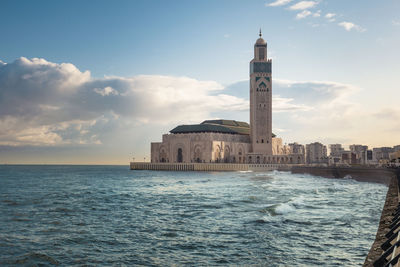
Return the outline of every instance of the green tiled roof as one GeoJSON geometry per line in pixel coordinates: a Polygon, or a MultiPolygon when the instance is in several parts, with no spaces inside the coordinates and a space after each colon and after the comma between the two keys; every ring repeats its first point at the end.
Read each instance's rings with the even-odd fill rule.
{"type": "Polygon", "coordinates": [[[245,127],[249,128],[250,127],[248,123],[244,122],[237,121],[233,120],[226,120],[220,119],[218,120],[206,120],[201,123],[202,124],[217,124],[227,126],[241,127],[245,127]]]}
{"type": "Polygon", "coordinates": [[[175,134],[178,133],[186,133],[205,132],[215,132],[222,133],[237,134],[239,133],[227,127],[219,125],[209,124],[196,124],[194,125],[180,125],[171,130],[170,132],[175,134]]]}
{"type": "MultiPolygon", "coordinates": [[[[234,134],[249,135],[250,133],[250,128],[249,123],[232,120],[225,120],[219,119],[221,120],[208,120],[204,121],[200,124],[188,125],[180,125],[171,130],[170,133],[176,134],[181,133],[188,133],[209,132],[226,133],[230,134],[234,134]]],[[[272,134],[272,137],[275,137],[275,134],[272,134]]]]}

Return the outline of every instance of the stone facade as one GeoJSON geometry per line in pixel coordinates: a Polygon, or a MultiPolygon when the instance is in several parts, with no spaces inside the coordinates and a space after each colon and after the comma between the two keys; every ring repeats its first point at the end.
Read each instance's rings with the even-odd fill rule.
{"type": "Polygon", "coordinates": [[[230,163],[245,163],[245,155],[250,151],[250,141],[248,135],[242,135],[219,133],[214,133],[194,133],[172,134],[164,134],[161,143],[151,143],[151,162],[192,163],[190,162],[207,163],[221,162],[230,163]]]}

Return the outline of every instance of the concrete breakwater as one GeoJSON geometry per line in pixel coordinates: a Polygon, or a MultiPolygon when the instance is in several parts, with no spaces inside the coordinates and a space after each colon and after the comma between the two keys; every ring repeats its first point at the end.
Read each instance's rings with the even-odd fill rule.
{"type": "Polygon", "coordinates": [[[400,202],[399,193],[400,169],[395,170],[391,170],[393,174],[392,178],[390,181],[385,203],[382,211],[380,221],[376,235],[375,241],[372,245],[363,265],[364,267],[381,266],[399,266],[399,255],[400,227],[399,223],[400,219],[400,202]]]}

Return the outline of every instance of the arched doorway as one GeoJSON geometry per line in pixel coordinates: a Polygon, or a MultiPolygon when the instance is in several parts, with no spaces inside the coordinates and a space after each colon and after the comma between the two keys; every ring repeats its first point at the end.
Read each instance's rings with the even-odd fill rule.
{"type": "Polygon", "coordinates": [[[202,154],[201,149],[200,147],[196,147],[195,149],[194,156],[194,162],[197,162],[198,163],[202,162],[202,154]]]}
{"type": "Polygon", "coordinates": [[[179,163],[183,162],[183,153],[182,148],[178,148],[177,155],[177,162],[179,163]]]}
{"type": "Polygon", "coordinates": [[[224,161],[225,163],[229,163],[230,161],[230,150],[228,146],[225,146],[224,153],[224,161]]]}
{"type": "Polygon", "coordinates": [[[167,161],[167,155],[163,147],[160,151],[159,156],[160,162],[164,162],[163,163],[167,161]]]}
{"type": "Polygon", "coordinates": [[[214,154],[215,162],[219,163],[220,161],[221,163],[221,155],[222,157],[221,153],[222,155],[221,151],[221,148],[218,144],[215,149],[215,156],[214,154]]]}

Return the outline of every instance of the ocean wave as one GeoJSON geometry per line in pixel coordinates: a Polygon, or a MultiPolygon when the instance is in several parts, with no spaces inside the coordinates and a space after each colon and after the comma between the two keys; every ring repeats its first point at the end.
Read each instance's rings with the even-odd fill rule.
{"type": "Polygon", "coordinates": [[[55,259],[43,253],[32,252],[27,254],[26,254],[19,257],[13,261],[12,260],[12,264],[23,264],[31,266],[31,265],[36,266],[39,264],[39,266],[41,266],[46,263],[49,263],[53,265],[59,265],[60,263],[55,259]]]}
{"type": "Polygon", "coordinates": [[[265,213],[267,213],[272,216],[282,215],[287,214],[291,212],[293,212],[297,209],[290,203],[277,203],[279,204],[274,204],[269,206],[265,208],[260,210],[260,212],[265,213]]]}
{"type": "Polygon", "coordinates": [[[288,203],[283,203],[279,204],[275,209],[275,212],[280,215],[282,215],[292,212],[294,212],[296,209],[292,204],[288,203]]]}

